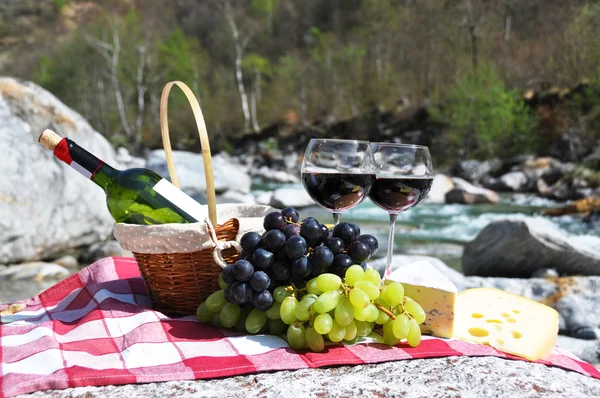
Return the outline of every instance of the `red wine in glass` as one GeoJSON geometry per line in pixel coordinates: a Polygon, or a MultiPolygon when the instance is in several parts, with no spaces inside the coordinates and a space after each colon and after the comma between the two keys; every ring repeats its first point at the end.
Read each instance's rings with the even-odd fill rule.
{"type": "Polygon", "coordinates": [[[430,190],[433,180],[433,176],[418,176],[390,177],[382,176],[375,178],[369,194],[370,199],[377,205],[388,212],[399,212],[407,210],[417,205],[423,199],[424,199],[430,190]]]}
{"type": "Polygon", "coordinates": [[[308,194],[321,206],[331,211],[340,212],[354,207],[363,201],[367,196],[376,177],[372,174],[365,174],[314,172],[303,172],[301,176],[304,187],[308,194]]]}

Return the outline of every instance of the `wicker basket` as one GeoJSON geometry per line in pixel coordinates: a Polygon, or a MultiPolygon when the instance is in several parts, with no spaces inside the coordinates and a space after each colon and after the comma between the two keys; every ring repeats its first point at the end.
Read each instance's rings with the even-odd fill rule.
{"type": "MultiPolygon", "coordinates": [[[[220,256],[227,264],[236,261],[239,256],[238,247],[220,245],[217,255],[211,249],[180,253],[133,253],[148,291],[154,309],[173,315],[194,315],[200,303],[218,289],[218,275],[221,271],[223,263],[218,264],[220,256]]],[[[161,96],[160,111],[161,132],[168,168],[172,183],[179,188],[179,183],[174,166],[169,135],[167,106],[170,90],[175,84],[183,91],[191,106],[198,129],[202,150],[206,182],[210,227],[215,226],[212,235],[220,242],[234,241],[238,233],[239,224],[237,219],[233,218],[228,220],[221,225],[217,225],[216,199],[209,141],[201,109],[194,94],[184,83],[176,81],[167,83],[161,96]]]]}

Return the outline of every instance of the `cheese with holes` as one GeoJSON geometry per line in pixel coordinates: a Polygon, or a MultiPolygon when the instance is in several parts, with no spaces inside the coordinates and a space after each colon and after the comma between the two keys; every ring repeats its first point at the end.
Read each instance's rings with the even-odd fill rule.
{"type": "Polygon", "coordinates": [[[450,337],[453,335],[454,319],[454,310],[457,293],[457,288],[453,283],[428,261],[420,261],[401,267],[393,271],[387,279],[403,283],[405,296],[409,296],[422,306],[427,316],[421,327],[422,334],[430,334],[440,337],[450,337]]]}
{"type": "Polygon", "coordinates": [[[550,355],[556,343],[559,322],[557,311],[541,303],[497,289],[487,288],[467,289],[459,294],[456,305],[455,333],[454,337],[459,339],[492,346],[501,351],[531,360],[543,359],[550,355]]]}

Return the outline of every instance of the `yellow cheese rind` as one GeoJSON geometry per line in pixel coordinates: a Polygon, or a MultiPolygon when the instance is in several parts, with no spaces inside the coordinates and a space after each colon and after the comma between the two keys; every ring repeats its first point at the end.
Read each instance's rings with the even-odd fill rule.
{"type": "Polygon", "coordinates": [[[497,289],[489,288],[476,288],[466,290],[458,294],[455,310],[454,337],[463,340],[491,346],[501,351],[531,360],[543,359],[550,355],[555,346],[558,332],[558,315],[557,311],[541,303],[497,289]]]}
{"type": "Polygon", "coordinates": [[[429,334],[440,337],[452,337],[454,326],[454,310],[457,293],[457,288],[453,283],[428,261],[420,261],[396,269],[388,278],[389,280],[399,282],[404,286],[404,294],[414,300],[421,305],[426,314],[426,320],[420,325],[422,333],[429,334]]]}

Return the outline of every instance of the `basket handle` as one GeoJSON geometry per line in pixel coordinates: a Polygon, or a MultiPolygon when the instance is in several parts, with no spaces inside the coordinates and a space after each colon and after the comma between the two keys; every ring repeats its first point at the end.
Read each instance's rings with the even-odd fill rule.
{"type": "Polygon", "coordinates": [[[189,87],[184,83],[180,81],[171,81],[165,85],[162,92],[160,104],[160,122],[162,139],[168,168],[172,183],[179,188],[180,186],[176,172],[172,154],[172,149],[169,136],[168,117],[168,99],[171,88],[175,85],[181,89],[185,95],[191,107],[195,120],[200,140],[204,166],[206,186],[206,192],[208,204],[209,218],[213,225],[217,226],[216,207],[216,197],[212,164],[212,159],[209,140],[205,123],[202,111],[196,97],[189,87]]]}

